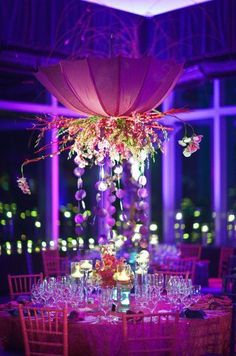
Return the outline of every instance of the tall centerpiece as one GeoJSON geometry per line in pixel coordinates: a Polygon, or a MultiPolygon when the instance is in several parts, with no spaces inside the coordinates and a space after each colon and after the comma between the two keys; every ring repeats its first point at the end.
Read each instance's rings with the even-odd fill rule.
{"type": "MultiPolygon", "coordinates": [[[[100,219],[104,228],[103,237],[105,241],[112,238],[113,229],[116,224],[115,214],[116,208],[114,204],[117,198],[120,202],[120,208],[123,212],[122,218],[126,223],[127,215],[124,211],[125,199],[125,187],[121,187],[123,168],[123,163],[132,160],[137,163],[139,173],[137,190],[138,194],[137,209],[147,207],[145,200],[147,196],[146,179],[143,175],[144,169],[149,156],[153,157],[158,149],[163,150],[163,142],[167,140],[169,131],[174,129],[161,123],[161,118],[175,117],[179,110],[170,110],[166,113],[155,110],[163,101],[173,88],[182,72],[183,64],[170,60],[159,60],[153,57],[129,58],[119,56],[114,58],[97,58],[93,57],[71,61],[63,61],[58,64],[39,69],[36,77],[58,100],[68,108],[77,112],[80,117],[76,118],[52,116],[52,118],[42,117],[37,119],[34,128],[39,130],[37,146],[47,130],[56,129],[58,133],[58,150],[53,155],[59,154],[65,151],[69,152],[69,157],[73,156],[76,167],[74,171],[77,178],[77,189],[75,197],[78,203],[78,212],[75,217],[76,231],[79,236],[83,235],[84,224],[90,219],[85,207],[86,192],[83,186],[83,176],[85,168],[96,164],[99,168],[99,179],[95,186],[97,205],[94,209],[94,215],[100,219]]],[[[24,176],[23,168],[27,164],[51,156],[43,152],[49,146],[45,146],[37,149],[38,157],[24,161],[22,168],[22,177],[18,179],[19,186],[25,194],[30,194],[30,188],[24,176]]],[[[201,138],[193,132],[190,137],[186,134],[179,144],[184,147],[184,155],[189,156],[198,149],[201,138]]],[[[102,260],[104,277],[117,268],[117,263],[114,256],[104,253],[102,260]]],[[[146,241],[142,241],[143,246],[147,245],[146,220],[141,219],[140,229],[146,241]]],[[[126,226],[130,226],[135,222],[130,219],[126,226]]],[[[132,219],[141,214],[137,212],[132,219]]]]}

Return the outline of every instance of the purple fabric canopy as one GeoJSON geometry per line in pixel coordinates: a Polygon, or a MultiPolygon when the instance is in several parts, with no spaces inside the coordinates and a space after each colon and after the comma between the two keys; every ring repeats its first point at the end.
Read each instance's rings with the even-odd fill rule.
{"type": "Polygon", "coordinates": [[[129,116],[133,113],[143,113],[149,111],[161,104],[161,103],[175,85],[183,69],[183,64],[179,64],[172,60],[165,61],[156,59],[152,57],[147,57],[135,59],[131,58],[119,57],[104,59],[94,57],[73,61],[63,61],[58,64],[49,67],[41,68],[36,75],[37,79],[63,104],[68,108],[78,112],[79,114],[88,115],[113,116],[116,117],[125,116],[129,116]]]}

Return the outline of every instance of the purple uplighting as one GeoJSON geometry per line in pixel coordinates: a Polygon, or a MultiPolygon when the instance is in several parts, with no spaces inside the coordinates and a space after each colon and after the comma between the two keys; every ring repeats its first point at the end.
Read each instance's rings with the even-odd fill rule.
{"type": "Polygon", "coordinates": [[[52,135],[52,141],[54,142],[52,146],[52,153],[53,157],[52,158],[51,175],[51,179],[52,195],[51,200],[52,198],[52,230],[51,237],[55,244],[55,246],[58,246],[59,230],[59,208],[58,210],[59,204],[59,159],[57,154],[54,153],[56,153],[58,149],[57,140],[57,130],[53,130],[52,135]]]}

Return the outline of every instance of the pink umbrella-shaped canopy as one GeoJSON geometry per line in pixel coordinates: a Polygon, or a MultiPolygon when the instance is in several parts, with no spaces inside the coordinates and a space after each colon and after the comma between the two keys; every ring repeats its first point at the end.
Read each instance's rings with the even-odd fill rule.
{"type": "Polygon", "coordinates": [[[133,113],[142,113],[147,112],[161,104],[176,83],[183,69],[183,65],[171,60],[163,61],[152,57],[136,58],[138,59],[131,58],[119,57],[104,59],[93,57],[80,60],[68,61],[63,61],[58,64],[43,68],[40,68],[36,75],[37,79],[63,104],[68,108],[84,115],[115,116],[113,117],[129,116],[133,113]]]}

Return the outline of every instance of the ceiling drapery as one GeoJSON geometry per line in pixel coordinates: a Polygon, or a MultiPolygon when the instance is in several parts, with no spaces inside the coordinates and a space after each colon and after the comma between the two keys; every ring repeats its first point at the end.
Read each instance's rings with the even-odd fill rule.
{"type": "Polygon", "coordinates": [[[102,58],[92,57],[73,61],[63,61],[58,64],[43,68],[40,68],[36,75],[37,79],[66,107],[83,115],[116,116],[114,117],[130,116],[134,113],[143,113],[149,111],[161,104],[164,99],[176,83],[183,69],[183,65],[172,60],[158,60],[152,57],[134,58],[119,57],[102,59],[102,58]]]}

